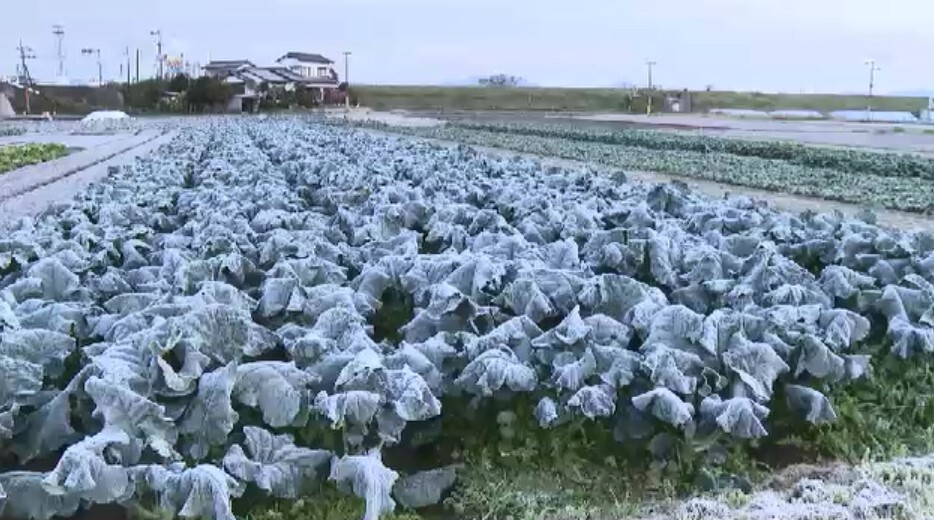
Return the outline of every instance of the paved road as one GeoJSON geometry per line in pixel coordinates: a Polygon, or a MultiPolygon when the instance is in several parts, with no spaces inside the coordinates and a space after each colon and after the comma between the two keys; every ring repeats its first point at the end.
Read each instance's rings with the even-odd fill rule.
{"type": "Polygon", "coordinates": [[[0,182],[8,183],[0,187],[0,222],[26,216],[35,216],[54,203],[67,201],[90,184],[106,178],[109,167],[132,163],[137,157],[145,156],[174,137],[174,131],[164,134],[153,131],[133,136],[113,139],[101,146],[75,154],[59,160],[20,169],[0,177],[0,182]]]}

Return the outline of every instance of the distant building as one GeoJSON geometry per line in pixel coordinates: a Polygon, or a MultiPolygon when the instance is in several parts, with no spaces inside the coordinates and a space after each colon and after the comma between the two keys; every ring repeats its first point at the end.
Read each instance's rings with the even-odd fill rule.
{"type": "Polygon", "coordinates": [[[336,75],[306,77],[284,66],[260,67],[249,65],[244,65],[228,72],[222,79],[236,92],[227,110],[252,112],[257,110],[261,100],[279,91],[292,92],[302,92],[316,103],[337,103],[344,94],[338,91],[339,83],[336,75]]]}
{"type": "Polygon", "coordinates": [[[288,52],[277,60],[276,63],[306,78],[338,78],[333,68],[334,62],[331,60],[319,54],[299,52],[288,52]]]}

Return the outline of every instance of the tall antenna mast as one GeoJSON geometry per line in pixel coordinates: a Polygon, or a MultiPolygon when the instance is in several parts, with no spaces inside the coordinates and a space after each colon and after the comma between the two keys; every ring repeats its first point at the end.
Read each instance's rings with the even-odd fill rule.
{"type": "Polygon", "coordinates": [[[64,41],[64,27],[61,25],[52,25],[52,32],[55,37],[56,41],[58,65],[58,77],[65,77],[65,64],[64,41]]]}

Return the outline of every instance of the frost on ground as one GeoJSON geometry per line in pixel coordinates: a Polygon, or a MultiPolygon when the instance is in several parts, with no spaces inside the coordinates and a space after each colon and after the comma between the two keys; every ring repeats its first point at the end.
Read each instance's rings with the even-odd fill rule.
{"type": "MultiPolygon", "coordinates": [[[[365,503],[365,520],[375,520],[405,503],[417,507],[439,501],[457,480],[449,459],[418,460],[418,467],[395,467],[388,450],[436,444],[449,414],[494,402],[533,414],[542,429],[575,422],[600,425],[609,438],[671,461],[684,446],[703,445],[716,454],[769,434],[773,409],[790,422],[823,424],[837,416],[825,388],[863,378],[875,360],[862,347],[874,340],[888,347],[879,356],[910,357],[934,352],[934,234],[887,229],[836,214],[784,214],[745,198],[710,200],[680,184],[646,185],[606,171],[549,169],[532,160],[494,158],[465,147],[447,148],[287,118],[230,118],[185,128],[164,148],[34,219],[5,224],[0,252],[0,455],[11,462],[0,475],[0,504],[12,518],[50,518],[95,504],[132,503],[156,496],[158,506],[181,516],[233,520],[236,501],[249,490],[288,500],[324,480],[365,503]],[[34,460],[52,460],[55,468],[35,472],[34,460]]],[[[858,488],[851,502],[875,508],[878,490],[858,488]]]]}
{"type": "Polygon", "coordinates": [[[658,520],[670,518],[679,520],[816,520],[929,519],[934,517],[934,456],[904,458],[882,463],[869,463],[857,466],[833,465],[820,467],[810,466],[795,466],[788,468],[764,484],[762,489],[746,495],[735,491],[719,495],[694,498],[681,503],[656,506],[662,513],[639,517],[645,520],[658,520]]]}
{"type": "Polygon", "coordinates": [[[348,110],[330,110],[324,113],[328,119],[336,119],[359,123],[363,122],[384,124],[393,127],[431,127],[445,125],[444,121],[432,118],[411,116],[404,111],[375,111],[365,108],[355,108],[348,110]]]}

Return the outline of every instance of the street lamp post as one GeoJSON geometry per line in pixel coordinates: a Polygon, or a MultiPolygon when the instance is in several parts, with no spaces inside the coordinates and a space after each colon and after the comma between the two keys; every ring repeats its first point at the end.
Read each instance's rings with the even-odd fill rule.
{"type": "Polygon", "coordinates": [[[349,71],[349,58],[352,53],[351,51],[343,51],[344,61],[344,71],[345,93],[345,107],[349,109],[350,107],[350,94],[349,71]]]}
{"type": "Polygon", "coordinates": [[[876,64],[876,59],[868,59],[864,62],[869,68],[869,86],[868,90],[867,113],[867,120],[872,120],[872,104],[874,84],[875,72],[881,70],[876,64]]]}
{"type": "Polygon", "coordinates": [[[101,51],[100,49],[90,48],[84,48],[80,51],[84,55],[96,55],[98,70],[98,85],[103,86],[102,72],[101,51]]]}
{"type": "Polygon", "coordinates": [[[161,29],[150,31],[150,35],[156,37],[157,52],[158,72],[158,78],[161,80],[164,76],[164,65],[163,46],[161,29]]]}
{"type": "Polygon", "coordinates": [[[653,81],[652,77],[653,67],[658,63],[654,61],[648,60],[646,61],[648,76],[648,81],[647,104],[647,115],[650,116],[652,112],[652,97],[653,81]]]}

